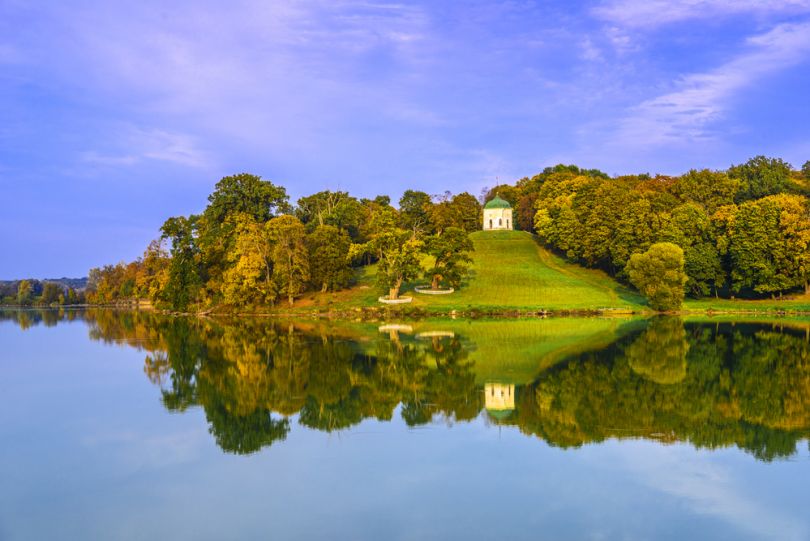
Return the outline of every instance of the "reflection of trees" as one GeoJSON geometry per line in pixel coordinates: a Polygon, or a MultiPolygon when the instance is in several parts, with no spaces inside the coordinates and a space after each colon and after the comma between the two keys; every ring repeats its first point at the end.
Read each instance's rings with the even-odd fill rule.
{"type": "MultiPolygon", "coordinates": [[[[468,339],[450,336],[421,340],[409,335],[377,335],[370,341],[356,340],[356,330],[331,329],[313,324],[278,324],[259,319],[229,321],[166,317],[150,312],[99,310],[80,313],[90,326],[90,338],[137,348],[145,352],[144,373],[160,390],[163,406],[174,412],[201,405],[217,442],[227,452],[250,453],[284,439],[290,429],[290,417],[297,414],[300,425],[323,431],[343,430],[367,419],[391,420],[397,408],[409,427],[431,422],[438,417],[460,421],[476,418],[484,404],[469,354],[474,346],[468,339]]],[[[538,435],[554,445],[569,447],[611,438],[640,437],[669,441],[688,441],[699,447],[713,448],[736,445],[767,461],[793,454],[798,441],[810,435],[810,343],[805,332],[753,324],[685,324],[678,319],[655,318],[641,332],[625,337],[603,350],[584,353],[546,371],[518,393],[514,411],[508,419],[492,422],[518,425],[523,432],[538,435]]],[[[11,321],[23,328],[56,323],[77,317],[76,311],[0,311],[0,321],[11,321]]]]}
{"type": "Polygon", "coordinates": [[[661,384],[679,383],[686,377],[686,358],[689,348],[683,323],[676,318],[656,317],[651,320],[647,329],[633,342],[624,351],[631,369],[639,375],[651,381],[661,384]]]}
{"type": "Polygon", "coordinates": [[[518,423],[522,428],[560,446],[575,446],[612,437],[646,437],[667,440],[687,440],[698,446],[711,448],[734,444],[766,460],[787,456],[795,452],[797,442],[810,433],[810,346],[804,336],[750,325],[684,326],[680,320],[652,320],[645,332],[602,351],[589,353],[545,373],[532,386],[534,393],[524,393],[519,408],[518,423]]]}
{"type": "Polygon", "coordinates": [[[481,407],[471,363],[466,358],[467,352],[458,338],[437,338],[431,341],[397,340],[381,337],[365,346],[353,340],[347,340],[321,329],[256,320],[214,321],[191,318],[168,318],[149,313],[107,311],[89,316],[92,338],[117,343],[125,343],[146,350],[144,372],[151,381],[160,387],[164,406],[176,412],[198,404],[204,408],[213,435],[224,450],[236,453],[249,453],[284,439],[289,430],[289,415],[298,414],[299,423],[310,428],[329,431],[344,429],[368,419],[390,420],[400,403],[402,416],[408,425],[427,424],[437,415],[458,420],[474,419],[481,407]]]}

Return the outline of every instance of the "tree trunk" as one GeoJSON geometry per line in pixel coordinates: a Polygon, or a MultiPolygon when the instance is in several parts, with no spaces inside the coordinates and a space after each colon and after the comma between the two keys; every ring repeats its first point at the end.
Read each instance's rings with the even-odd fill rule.
{"type": "Polygon", "coordinates": [[[328,283],[326,282],[324,282],[321,289],[321,293],[326,293],[328,289],[328,283]]]}
{"type": "Polygon", "coordinates": [[[389,289],[389,300],[397,300],[399,297],[399,291],[402,283],[402,279],[400,277],[396,282],[394,286],[389,289]]]}

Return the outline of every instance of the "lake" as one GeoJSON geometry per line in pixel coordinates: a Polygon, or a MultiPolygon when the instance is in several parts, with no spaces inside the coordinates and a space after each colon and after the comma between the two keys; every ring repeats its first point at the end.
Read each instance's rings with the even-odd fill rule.
{"type": "Polygon", "coordinates": [[[558,318],[527,320],[431,320],[391,323],[172,318],[145,311],[0,311],[0,539],[403,539],[810,539],[810,320],[784,318],[758,322],[713,318],[558,318]]]}

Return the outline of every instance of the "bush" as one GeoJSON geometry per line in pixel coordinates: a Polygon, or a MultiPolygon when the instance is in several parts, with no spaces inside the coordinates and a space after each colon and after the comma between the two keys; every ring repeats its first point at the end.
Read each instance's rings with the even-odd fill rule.
{"type": "Polygon", "coordinates": [[[678,246],[671,243],[658,243],[652,245],[646,253],[632,255],[625,269],[631,283],[643,294],[647,297],[650,307],[660,311],[676,310],[681,306],[685,292],[685,285],[688,278],[684,271],[684,251],[678,246]]]}

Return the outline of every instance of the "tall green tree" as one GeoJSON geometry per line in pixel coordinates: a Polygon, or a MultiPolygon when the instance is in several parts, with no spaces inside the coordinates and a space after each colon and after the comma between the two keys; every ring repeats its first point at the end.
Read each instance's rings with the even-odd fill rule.
{"type": "Polygon", "coordinates": [[[306,237],[306,243],[309,254],[310,280],[313,286],[322,291],[341,289],[349,285],[352,277],[352,271],[349,265],[349,252],[351,244],[351,240],[346,232],[331,225],[320,225],[306,237]]]}
{"type": "Polygon", "coordinates": [[[431,281],[431,288],[435,290],[439,288],[441,282],[445,281],[453,287],[458,287],[464,277],[469,271],[469,264],[473,261],[469,254],[475,248],[466,231],[455,227],[450,227],[441,233],[427,238],[425,245],[425,252],[434,257],[434,265],[424,273],[431,281]]]}
{"type": "Polygon", "coordinates": [[[740,180],[740,189],[737,194],[736,201],[741,202],[758,199],[766,196],[789,191],[792,184],[790,179],[792,170],[790,164],[778,158],[769,158],[759,155],[742,164],[730,167],[728,171],[729,177],[740,180]]]}
{"type": "Polygon", "coordinates": [[[370,243],[369,248],[378,256],[377,281],[380,288],[388,292],[388,298],[394,300],[398,299],[401,286],[405,282],[417,278],[421,273],[420,259],[423,247],[423,243],[413,232],[395,228],[380,231],[370,243]]]}
{"type": "Polygon", "coordinates": [[[783,292],[803,285],[807,288],[810,275],[810,217],[807,197],[795,195],[779,194],[741,204],[729,221],[728,247],[731,263],[732,288],[737,292],[749,289],[759,293],[770,293],[783,292]]]}
{"type": "Polygon", "coordinates": [[[171,259],[168,280],[163,291],[163,299],[171,309],[178,311],[187,311],[192,305],[198,301],[200,290],[203,283],[200,273],[198,257],[199,251],[195,237],[196,216],[188,217],[176,217],[170,218],[162,225],[161,230],[163,239],[169,239],[171,243],[171,259]]]}
{"type": "Polygon", "coordinates": [[[453,196],[450,201],[450,205],[454,219],[452,226],[468,232],[479,231],[482,227],[481,205],[475,197],[467,192],[463,192],[453,196]]]}
{"type": "Polygon", "coordinates": [[[643,254],[632,254],[625,270],[631,283],[643,294],[647,297],[650,305],[653,309],[661,311],[677,310],[681,306],[685,292],[684,287],[687,281],[687,277],[684,271],[684,253],[680,247],[671,243],[655,243],[643,254]]]}
{"type": "Polygon", "coordinates": [[[705,169],[697,171],[693,169],[677,179],[673,187],[673,193],[684,202],[692,202],[702,205],[710,215],[721,206],[732,204],[736,195],[740,189],[741,181],[739,177],[731,177],[724,172],[705,169]]]}
{"type": "Polygon", "coordinates": [[[288,196],[285,189],[255,175],[243,173],[224,177],[216,184],[214,192],[208,198],[209,203],[204,212],[205,218],[215,223],[225,224],[227,216],[237,214],[246,214],[260,222],[265,222],[280,212],[289,211],[288,196]]]}
{"type": "Polygon", "coordinates": [[[295,214],[306,226],[308,232],[313,231],[316,227],[324,225],[331,225],[347,231],[352,238],[356,238],[359,232],[359,224],[361,217],[361,205],[359,201],[344,191],[323,191],[312,195],[300,198],[297,203],[295,214]]]}
{"type": "Polygon", "coordinates": [[[273,246],[271,253],[273,264],[273,273],[280,290],[286,297],[290,306],[294,304],[295,298],[303,292],[310,278],[308,251],[305,242],[306,234],[304,226],[296,217],[289,215],[282,215],[269,221],[266,226],[273,246]]]}
{"type": "Polygon", "coordinates": [[[431,197],[425,192],[414,190],[406,190],[403,194],[399,201],[399,208],[400,226],[404,229],[412,230],[420,232],[429,232],[430,227],[429,220],[430,209],[433,205],[431,197]]]}

